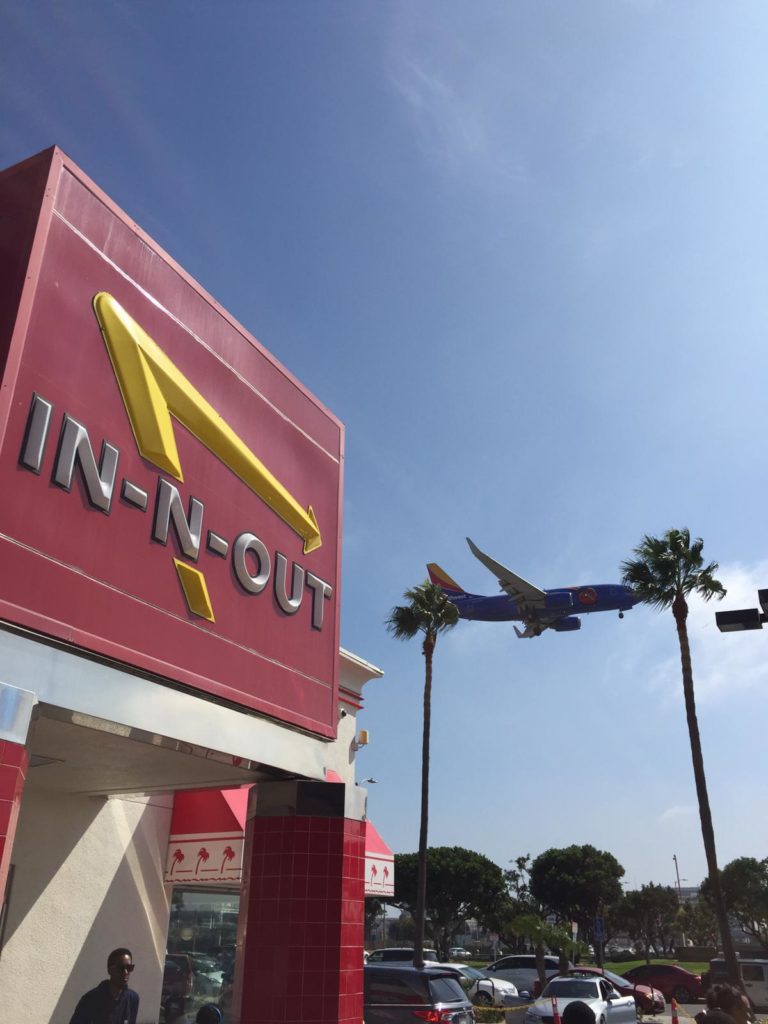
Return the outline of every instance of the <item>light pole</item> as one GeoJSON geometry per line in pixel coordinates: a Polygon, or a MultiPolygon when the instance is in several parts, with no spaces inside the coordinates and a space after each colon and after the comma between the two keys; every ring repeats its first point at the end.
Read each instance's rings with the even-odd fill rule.
{"type": "Polygon", "coordinates": [[[682,900],[681,886],[681,882],[679,873],[679,869],[678,860],[676,854],[673,854],[673,861],[675,865],[676,877],[676,881],[678,893],[679,900],[682,900]]]}
{"type": "MultiPolygon", "coordinates": [[[[681,881],[679,873],[679,869],[678,860],[676,854],[673,854],[673,861],[675,866],[677,890],[678,890],[678,899],[682,909],[682,900],[681,881]]],[[[686,934],[681,930],[681,942],[684,947],[686,944],[686,934]]]]}
{"type": "Polygon", "coordinates": [[[768,589],[759,589],[758,594],[759,608],[742,609],[730,611],[716,612],[716,620],[717,628],[722,632],[742,631],[762,629],[763,623],[768,622],[768,589]]]}

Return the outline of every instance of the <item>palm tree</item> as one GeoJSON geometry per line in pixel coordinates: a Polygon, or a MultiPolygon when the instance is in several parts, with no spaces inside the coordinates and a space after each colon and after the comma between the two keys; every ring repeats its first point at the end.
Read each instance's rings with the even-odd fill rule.
{"type": "Polygon", "coordinates": [[[172,875],[175,868],[178,864],[184,861],[185,856],[181,849],[177,848],[173,854],[173,863],[170,870],[169,874],[172,875]]]}
{"type": "Polygon", "coordinates": [[[419,839],[414,950],[414,965],[421,968],[424,964],[423,954],[425,923],[426,885],[426,861],[428,822],[429,754],[431,710],[432,664],[438,634],[452,628],[458,620],[458,610],[448,599],[440,587],[427,581],[403,593],[408,604],[393,607],[386,621],[388,631],[397,639],[411,639],[419,633],[423,634],[422,647],[425,663],[425,679],[423,699],[423,728],[420,833],[419,839]]]}
{"type": "Polygon", "coordinates": [[[635,558],[622,563],[623,582],[634,589],[642,601],[658,609],[671,608],[675,620],[680,648],[683,686],[694,775],[709,880],[728,973],[732,984],[741,985],[741,980],[721,889],[713,827],[696,712],[691,658],[687,627],[688,597],[694,593],[708,602],[713,596],[720,599],[726,594],[725,587],[714,577],[719,565],[714,562],[705,565],[702,555],[703,541],[699,538],[692,542],[688,529],[667,531],[660,539],[646,535],[634,551],[635,558]]]}

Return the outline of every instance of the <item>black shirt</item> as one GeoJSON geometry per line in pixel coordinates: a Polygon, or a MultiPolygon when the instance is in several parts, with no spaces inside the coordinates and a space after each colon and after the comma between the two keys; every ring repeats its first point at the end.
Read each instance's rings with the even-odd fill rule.
{"type": "Polygon", "coordinates": [[[121,991],[116,1000],[113,996],[109,980],[104,980],[95,988],[84,994],[78,1003],[69,1024],[136,1024],[140,996],[134,991],[127,988],[121,991]]]}

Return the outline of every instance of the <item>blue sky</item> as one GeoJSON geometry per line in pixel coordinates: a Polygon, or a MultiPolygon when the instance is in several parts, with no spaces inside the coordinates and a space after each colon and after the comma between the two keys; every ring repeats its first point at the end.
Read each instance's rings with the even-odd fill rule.
{"type": "MultiPolygon", "coordinates": [[[[359,777],[372,776],[370,814],[396,851],[417,847],[422,661],[418,643],[398,644],[382,627],[389,609],[434,559],[471,591],[494,593],[496,582],[468,552],[465,536],[541,587],[613,580],[641,535],[687,524],[720,564],[730,607],[756,604],[755,589],[768,584],[765,526],[765,438],[760,419],[768,370],[768,128],[768,8],[761,2],[598,0],[264,2],[52,3],[5,4],[0,42],[0,167],[57,143],[345,422],[347,435],[341,642],[387,672],[367,688],[364,718],[373,741],[359,756],[359,777]]],[[[672,617],[638,607],[621,622],[613,615],[586,618],[581,632],[518,642],[509,626],[463,623],[438,645],[434,699],[430,841],[479,849],[503,866],[520,854],[586,841],[613,852],[625,867],[627,885],[674,881],[673,852],[691,885],[705,875],[672,617]]],[[[693,608],[691,630],[701,726],[720,860],[768,854],[764,797],[768,637],[717,633],[713,608],[693,608]]]]}

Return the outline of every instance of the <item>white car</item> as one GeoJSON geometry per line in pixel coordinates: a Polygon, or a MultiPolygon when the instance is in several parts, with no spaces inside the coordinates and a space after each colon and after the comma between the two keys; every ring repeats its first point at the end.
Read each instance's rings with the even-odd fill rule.
{"type": "Polygon", "coordinates": [[[464,947],[453,947],[449,949],[449,956],[451,961],[467,959],[472,959],[472,953],[464,947]]]}
{"type": "Polygon", "coordinates": [[[509,1007],[520,1005],[521,1001],[516,987],[510,982],[500,979],[491,978],[483,971],[464,964],[452,962],[439,965],[443,968],[449,968],[455,972],[457,978],[462,984],[473,1003],[483,1006],[509,1007]]]}
{"type": "Polygon", "coordinates": [[[559,976],[550,980],[539,998],[525,1012],[525,1024],[551,1024],[553,1017],[553,998],[557,1003],[558,1014],[562,1017],[563,1011],[569,1002],[580,1001],[590,1006],[595,1015],[596,1024],[637,1024],[637,1008],[633,996],[623,996],[605,979],[574,978],[559,976]]]}

